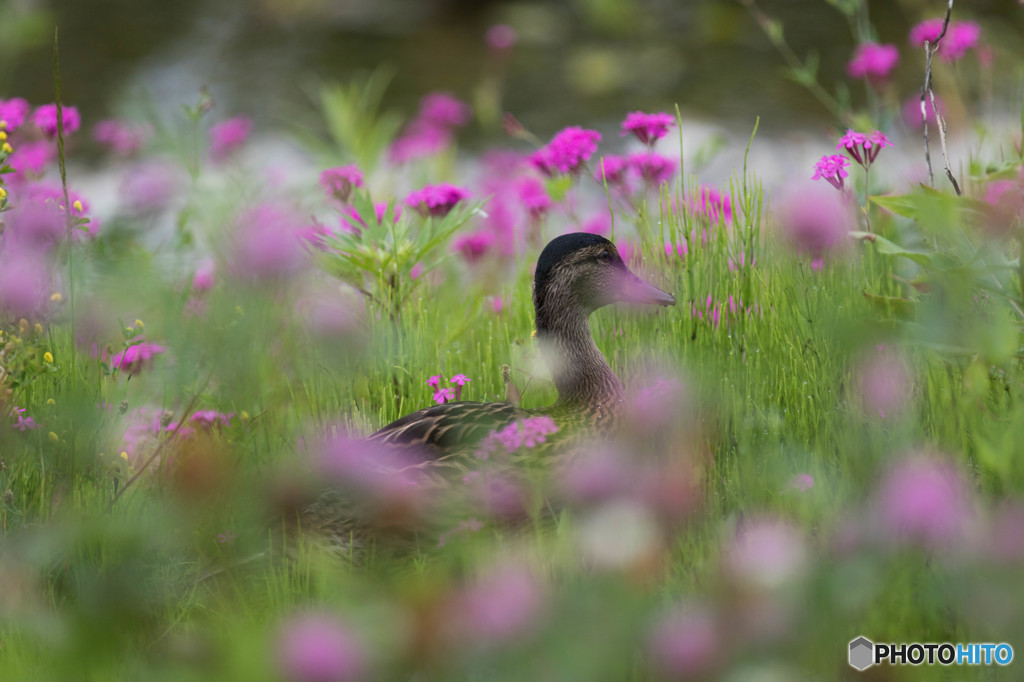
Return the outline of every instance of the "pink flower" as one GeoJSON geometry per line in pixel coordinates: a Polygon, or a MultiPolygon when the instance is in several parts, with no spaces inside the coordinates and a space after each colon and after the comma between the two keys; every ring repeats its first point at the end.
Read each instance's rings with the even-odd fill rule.
{"type": "Polygon", "coordinates": [[[472,264],[477,262],[485,256],[494,246],[495,239],[492,233],[485,231],[480,231],[464,235],[453,241],[452,247],[456,252],[460,253],[467,262],[472,264]]]}
{"type": "Polygon", "coordinates": [[[57,150],[53,142],[48,140],[38,140],[31,142],[26,142],[18,145],[16,153],[9,158],[10,164],[15,172],[11,176],[12,181],[20,182],[41,177],[45,172],[47,166],[57,158],[57,150]]]}
{"type": "Polygon", "coordinates": [[[545,602],[543,588],[533,573],[526,566],[513,564],[500,566],[482,575],[478,582],[463,589],[455,596],[450,605],[450,621],[456,631],[450,634],[460,643],[468,639],[471,644],[488,645],[504,642],[526,635],[533,630],[544,609],[545,602]]]}
{"type": "MultiPolygon", "coordinates": [[[[343,231],[356,235],[360,235],[362,231],[361,228],[365,228],[366,224],[363,218],[358,212],[354,206],[347,204],[344,208],[340,226],[343,231]]],[[[378,225],[382,224],[387,214],[389,207],[389,202],[375,202],[374,207],[375,217],[378,225]]],[[[394,206],[393,219],[396,224],[400,219],[402,214],[402,210],[400,206],[394,206]]]]}
{"type": "Polygon", "coordinates": [[[790,524],[779,520],[765,518],[748,521],[737,533],[736,537],[725,553],[726,568],[731,576],[740,583],[762,589],[776,589],[791,582],[803,574],[807,561],[807,553],[802,534],[790,524]]]}
{"type": "Polygon", "coordinates": [[[448,387],[444,387],[437,390],[433,395],[434,402],[438,404],[443,404],[452,401],[456,399],[453,389],[448,387]]]}
{"type": "Polygon", "coordinates": [[[849,159],[842,155],[825,155],[814,166],[814,174],[811,180],[824,179],[841,191],[844,187],[844,179],[849,176],[846,167],[850,165],[849,159]]]}
{"type": "Polygon", "coordinates": [[[210,156],[215,161],[222,161],[244,145],[251,133],[253,125],[251,120],[246,117],[235,117],[211,126],[209,131],[210,149],[210,156]]]}
{"type": "Polygon", "coordinates": [[[430,387],[437,389],[439,388],[439,384],[442,378],[441,375],[434,375],[429,378],[426,383],[430,387]]]}
{"type": "MultiPolygon", "coordinates": [[[[48,104],[39,107],[33,114],[32,119],[33,124],[50,138],[55,138],[58,134],[57,109],[56,104],[48,104]]],[[[75,132],[81,127],[81,120],[78,110],[72,106],[61,106],[63,133],[66,136],[75,132]]]]}
{"type": "Polygon", "coordinates": [[[925,42],[930,43],[934,48],[934,43],[941,33],[944,23],[944,19],[940,18],[933,18],[921,22],[912,27],[909,36],[909,42],[914,45],[920,46],[924,46],[925,42]]]}
{"type": "Polygon", "coordinates": [[[19,408],[13,405],[10,411],[10,415],[14,420],[13,428],[22,432],[39,428],[39,426],[32,417],[28,417],[24,416],[25,408],[19,408]]]}
{"type": "Polygon", "coordinates": [[[501,446],[510,454],[522,447],[531,448],[546,442],[548,435],[558,432],[559,428],[551,417],[545,416],[537,416],[514,422],[500,429],[494,431],[481,442],[477,452],[477,457],[481,459],[488,459],[490,455],[501,446]]]}
{"type": "Polygon", "coordinates": [[[605,155],[597,162],[594,174],[595,179],[600,183],[607,182],[608,185],[613,185],[620,184],[625,181],[626,172],[629,167],[629,163],[624,157],[613,155],[605,155]]]}
{"type": "Polygon", "coordinates": [[[193,413],[189,420],[192,424],[205,429],[212,429],[216,427],[225,427],[229,426],[234,415],[230,413],[225,414],[215,410],[200,410],[193,413]]]}
{"type": "Polygon", "coordinates": [[[277,648],[278,666],[283,677],[290,682],[343,682],[367,679],[367,656],[364,646],[349,628],[333,616],[325,613],[308,613],[294,616],[284,624],[278,637],[277,648]]]}
{"type": "Polygon", "coordinates": [[[197,268],[194,274],[191,287],[194,292],[203,292],[211,290],[215,283],[215,272],[216,268],[215,263],[212,259],[205,259],[197,268]]]}
{"type": "Polygon", "coordinates": [[[794,476],[789,482],[787,488],[800,492],[805,492],[814,487],[815,483],[813,476],[809,474],[803,473],[794,476]]]}
{"type": "Polygon", "coordinates": [[[233,240],[232,271],[240,278],[259,281],[274,280],[291,275],[301,269],[309,257],[300,238],[300,233],[303,227],[289,212],[274,204],[261,204],[244,213],[237,222],[237,230],[233,240]]]}
{"type": "Polygon", "coordinates": [[[732,213],[730,196],[722,194],[716,189],[706,185],[701,185],[697,199],[690,197],[688,202],[690,209],[696,215],[706,215],[713,226],[723,219],[727,223],[732,220],[732,213]]]}
{"type": "Polygon", "coordinates": [[[0,121],[5,121],[7,125],[6,130],[9,132],[16,130],[22,125],[28,117],[31,108],[28,102],[21,98],[16,97],[8,100],[0,100],[0,121]]]}
{"type": "Polygon", "coordinates": [[[426,216],[444,217],[460,202],[467,199],[471,196],[467,189],[446,183],[434,185],[428,185],[419,190],[412,192],[405,198],[404,203],[411,208],[426,216]]]}
{"type": "Polygon", "coordinates": [[[869,42],[860,45],[855,49],[852,59],[847,65],[847,73],[852,78],[864,78],[874,83],[879,83],[887,79],[893,69],[899,61],[899,55],[898,50],[894,45],[869,42]]]}
{"type": "Polygon", "coordinates": [[[866,357],[858,366],[855,373],[856,386],[861,405],[867,413],[883,418],[896,415],[903,411],[910,399],[912,381],[905,361],[893,351],[884,350],[866,357]]]}
{"type": "Polygon", "coordinates": [[[710,609],[700,606],[678,607],[660,621],[651,633],[648,646],[654,662],[667,679],[690,679],[703,678],[715,668],[722,655],[722,647],[717,616],[710,609]]]}
{"type": "Polygon", "coordinates": [[[497,315],[501,315],[504,308],[504,304],[502,298],[499,296],[494,296],[491,300],[492,311],[497,315]]]}
{"type": "Polygon", "coordinates": [[[625,136],[631,133],[642,143],[649,146],[666,135],[669,128],[676,124],[676,119],[668,113],[656,113],[650,114],[638,111],[628,114],[621,126],[620,136],[625,136]]]}
{"type": "Polygon", "coordinates": [[[26,190],[26,198],[9,211],[4,213],[6,228],[3,233],[4,240],[9,250],[16,250],[20,253],[33,252],[42,254],[66,237],[67,229],[66,217],[56,201],[46,194],[48,187],[35,185],[26,190]]]}
{"type": "Polygon", "coordinates": [[[389,159],[394,163],[403,163],[434,155],[442,151],[452,143],[452,134],[446,129],[420,122],[414,121],[403,135],[394,141],[388,151],[389,159]]]}
{"type": "Polygon", "coordinates": [[[472,380],[462,373],[458,373],[450,378],[450,383],[455,384],[460,387],[464,386],[467,382],[468,384],[472,380]]]}
{"type": "Polygon", "coordinates": [[[813,260],[823,259],[838,253],[844,246],[848,234],[856,225],[851,206],[844,196],[822,186],[801,184],[787,190],[780,201],[778,211],[780,222],[791,245],[799,252],[807,255],[813,260]]]}
{"type": "Polygon", "coordinates": [[[581,167],[594,153],[601,139],[601,135],[598,131],[584,129],[576,126],[566,128],[555,135],[547,145],[530,156],[530,163],[544,174],[548,176],[576,173],[581,167]]]}
{"type": "Polygon", "coordinates": [[[126,121],[115,119],[109,119],[98,122],[93,129],[93,140],[108,147],[115,153],[122,156],[131,156],[137,153],[143,148],[151,134],[151,127],[144,125],[137,125],[126,121]]]}
{"type": "MultiPolygon", "coordinates": [[[[605,236],[610,235],[611,225],[611,220],[607,213],[602,213],[594,216],[582,224],[580,230],[583,232],[605,236]]],[[[628,262],[628,258],[623,257],[624,260],[628,262]]]]}
{"type": "Polygon", "coordinates": [[[0,254],[0,309],[15,318],[32,318],[45,308],[49,299],[51,276],[49,266],[41,253],[27,248],[27,250],[0,254]]]}
{"type": "Polygon", "coordinates": [[[492,49],[498,51],[506,51],[514,47],[518,40],[518,35],[516,31],[513,27],[506,24],[497,24],[488,28],[485,35],[485,39],[488,46],[492,49]]]}
{"type": "Polygon", "coordinates": [[[138,214],[145,214],[158,212],[166,208],[174,196],[179,180],[178,169],[170,164],[157,161],[146,161],[134,165],[122,177],[118,191],[119,197],[129,210],[138,214]]]}
{"type": "Polygon", "coordinates": [[[898,542],[910,542],[934,549],[950,546],[963,539],[971,512],[969,492],[958,469],[949,461],[928,455],[914,455],[896,463],[882,481],[878,494],[878,505],[880,530],[889,539],[898,542]]]}
{"type": "Polygon", "coordinates": [[[470,114],[470,107],[446,92],[429,93],[421,100],[418,118],[421,122],[441,128],[447,129],[464,126],[468,122],[470,114]]]}
{"type": "Polygon", "coordinates": [[[865,168],[869,168],[881,150],[887,146],[893,146],[885,134],[880,131],[876,131],[870,134],[859,133],[849,129],[840,139],[836,147],[837,150],[845,151],[865,168]]]}
{"type": "Polygon", "coordinates": [[[678,163],[671,159],[653,152],[631,154],[627,160],[630,166],[648,185],[659,186],[667,182],[677,171],[678,163]]]}
{"type": "Polygon", "coordinates": [[[517,192],[522,203],[529,213],[532,219],[539,220],[543,218],[551,207],[552,202],[542,182],[535,177],[523,177],[517,183],[517,192]]]}
{"type": "Polygon", "coordinates": [[[360,188],[364,187],[363,175],[354,164],[345,166],[329,168],[321,172],[319,178],[319,183],[330,198],[336,199],[342,203],[347,203],[354,188],[360,188]]]}
{"type": "Polygon", "coordinates": [[[165,347],[154,343],[140,342],[127,348],[112,358],[111,366],[131,375],[137,374],[152,364],[152,359],[166,351],[165,347]]]}
{"type": "Polygon", "coordinates": [[[980,26],[974,22],[951,22],[946,35],[940,44],[940,55],[945,60],[951,62],[963,57],[968,50],[976,47],[981,31],[980,26]]]}
{"type": "Polygon", "coordinates": [[[687,244],[685,238],[681,238],[680,243],[674,246],[669,240],[664,243],[664,249],[666,256],[671,257],[675,255],[682,259],[687,255],[687,244]]]}

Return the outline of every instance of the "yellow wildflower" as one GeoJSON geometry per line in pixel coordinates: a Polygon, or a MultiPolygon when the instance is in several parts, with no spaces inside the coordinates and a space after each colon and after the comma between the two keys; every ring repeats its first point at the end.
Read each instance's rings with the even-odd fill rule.
{"type": "Polygon", "coordinates": [[[47,398],[46,404],[49,406],[55,406],[56,404],[55,400],[52,398],[48,399],[47,398]]]}
{"type": "Polygon", "coordinates": [[[0,150],[7,154],[11,154],[15,151],[8,142],[3,142],[2,146],[0,146],[0,150]]]}
{"type": "Polygon", "coordinates": [[[128,459],[128,455],[126,451],[122,451],[120,454],[120,456],[123,460],[127,461],[128,459]]]}
{"type": "Polygon", "coordinates": [[[4,141],[8,139],[8,136],[6,132],[2,130],[0,130],[0,141],[4,141]]]}
{"type": "Polygon", "coordinates": [[[83,206],[80,200],[75,200],[73,203],[73,209],[79,213],[83,212],[83,206]]]}
{"type": "Polygon", "coordinates": [[[55,293],[51,294],[50,299],[53,302],[59,303],[61,302],[63,298],[61,293],[59,292],[53,292],[55,293]]]}
{"type": "Polygon", "coordinates": [[[48,433],[48,437],[50,441],[54,443],[58,443],[59,442],[59,438],[57,434],[52,431],[48,433]]]}
{"type": "Polygon", "coordinates": [[[0,200],[1,200],[6,198],[8,193],[7,192],[3,187],[0,187],[0,200]]]}
{"type": "Polygon", "coordinates": [[[47,351],[46,353],[45,351],[43,358],[45,363],[51,364],[54,362],[54,358],[51,352],[47,351]]]}
{"type": "Polygon", "coordinates": [[[135,326],[140,329],[144,329],[144,324],[140,319],[136,319],[135,322],[135,326]]]}
{"type": "Polygon", "coordinates": [[[43,332],[43,328],[41,324],[39,323],[35,323],[34,327],[34,331],[38,334],[42,334],[43,332]]]}

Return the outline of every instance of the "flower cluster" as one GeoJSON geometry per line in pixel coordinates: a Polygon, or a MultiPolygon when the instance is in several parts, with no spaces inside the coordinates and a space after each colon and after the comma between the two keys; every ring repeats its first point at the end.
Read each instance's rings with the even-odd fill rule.
{"type": "Polygon", "coordinates": [[[895,45],[869,42],[859,45],[855,50],[852,58],[847,65],[847,73],[852,78],[861,78],[877,84],[885,81],[895,67],[899,60],[899,52],[895,45]]]}
{"type": "Polygon", "coordinates": [[[93,127],[92,136],[95,141],[107,147],[117,155],[126,157],[135,155],[145,146],[152,134],[152,128],[147,125],[139,125],[119,119],[109,119],[100,121],[93,127]]]}
{"type": "MultiPolygon", "coordinates": [[[[967,51],[976,47],[981,31],[980,26],[973,22],[954,22],[950,23],[945,34],[938,46],[937,53],[944,61],[953,62],[963,57],[967,51]]],[[[944,22],[944,18],[934,18],[923,21],[912,27],[909,36],[909,42],[913,45],[923,47],[926,42],[934,46],[942,32],[944,22]]]]}
{"type": "Polygon", "coordinates": [[[478,458],[486,460],[497,450],[502,446],[507,453],[511,453],[523,448],[533,448],[545,442],[548,435],[558,432],[559,428],[550,416],[537,416],[516,421],[503,428],[493,431],[480,444],[476,454],[478,458]]]}
{"type": "Polygon", "coordinates": [[[872,164],[880,151],[887,146],[892,146],[886,135],[880,131],[876,131],[870,134],[859,133],[849,129],[839,140],[836,149],[841,151],[845,150],[853,159],[866,169],[872,164]]]}
{"type": "Polygon", "coordinates": [[[320,185],[330,198],[335,199],[345,205],[351,196],[353,189],[364,187],[363,175],[359,169],[353,165],[334,167],[326,169],[320,173],[319,180],[320,185]]]}
{"type": "Polygon", "coordinates": [[[849,159],[845,156],[836,154],[823,156],[814,166],[814,174],[811,180],[824,179],[838,189],[844,190],[844,181],[848,174],[846,167],[850,165],[849,159]]]}
{"type": "Polygon", "coordinates": [[[447,402],[461,400],[461,396],[463,388],[466,384],[470,383],[472,379],[461,373],[457,373],[450,378],[448,382],[454,385],[454,389],[450,387],[440,385],[443,379],[441,375],[436,375],[432,376],[427,380],[426,384],[435,390],[433,397],[434,401],[439,404],[443,404],[447,402]]]}
{"type": "Polygon", "coordinates": [[[467,189],[447,183],[443,183],[435,185],[428,185],[407,195],[403,203],[425,216],[444,217],[458,204],[462,201],[468,199],[471,195],[467,189]]]}
{"type": "Polygon", "coordinates": [[[625,157],[610,155],[602,157],[595,170],[594,177],[600,183],[606,183],[611,187],[626,193],[630,192],[629,180],[631,175],[642,181],[647,187],[656,188],[670,180],[678,170],[678,164],[675,160],[657,153],[648,151],[631,154],[625,157]]]}
{"type": "Polygon", "coordinates": [[[253,126],[252,121],[246,117],[235,117],[213,125],[209,131],[209,145],[210,157],[217,162],[224,161],[243,146],[251,134],[253,126]]]}
{"type": "Polygon", "coordinates": [[[389,150],[390,160],[396,163],[403,163],[437,154],[451,144],[454,130],[465,125],[469,121],[470,111],[468,105],[446,93],[432,93],[425,96],[421,101],[418,114],[408,125],[402,135],[394,141],[389,150]]]}
{"type": "Polygon", "coordinates": [[[573,126],[564,129],[555,135],[549,143],[530,156],[530,163],[543,174],[550,177],[561,174],[576,174],[594,153],[602,137],[599,132],[573,126]]]}
{"type": "Polygon", "coordinates": [[[621,125],[621,136],[632,134],[642,143],[649,146],[666,135],[669,128],[676,124],[676,119],[668,113],[646,113],[637,111],[629,113],[621,125]]]}

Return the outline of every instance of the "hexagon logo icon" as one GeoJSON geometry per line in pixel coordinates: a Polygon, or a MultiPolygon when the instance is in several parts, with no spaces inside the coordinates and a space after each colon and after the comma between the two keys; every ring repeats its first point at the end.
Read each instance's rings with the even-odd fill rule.
{"type": "Polygon", "coordinates": [[[848,659],[849,665],[859,671],[862,671],[873,665],[873,642],[862,636],[859,636],[849,643],[849,652],[848,659]]]}

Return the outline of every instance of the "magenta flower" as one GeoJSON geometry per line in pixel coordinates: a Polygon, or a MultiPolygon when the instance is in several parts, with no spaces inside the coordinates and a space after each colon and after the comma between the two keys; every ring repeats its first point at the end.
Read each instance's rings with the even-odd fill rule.
{"type": "Polygon", "coordinates": [[[467,189],[446,183],[434,185],[428,185],[419,190],[413,192],[406,196],[404,203],[424,216],[444,217],[460,202],[467,199],[471,196],[467,189]]]}
{"type": "Polygon", "coordinates": [[[666,679],[692,679],[703,678],[713,670],[722,657],[722,645],[717,616],[710,609],[700,606],[678,607],[659,622],[651,633],[648,646],[653,660],[666,679]]]}
{"type": "Polygon", "coordinates": [[[464,386],[467,382],[468,384],[472,380],[462,373],[458,373],[450,378],[450,383],[455,384],[460,387],[464,386]]]}
{"type": "Polygon", "coordinates": [[[147,125],[138,125],[118,119],[101,120],[94,126],[92,134],[95,141],[107,147],[116,154],[123,156],[131,156],[137,153],[144,147],[152,132],[151,128],[147,125]]]}
{"type": "Polygon", "coordinates": [[[8,100],[0,100],[0,121],[7,122],[6,130],[9,132],[16,130],[22,125],[28,117],[31,108],[28,102],[21,98],[16,97],[8,100]]]}
{"type": "Polygon", "coordinates": [[[450,145],[452,141],[452,134],[446,129],[414,121],[403,135],[393,142],[388,151],[389,159],[394,163],[403,163],[438,154],[450,145]]]}
{"type": "Polygon", "coordinates": [[[441,128],[449,129],[463,126],[469,121],[470,109],[468,105],[447,93],[438,92],[428,94],[421,100],[418,120],[424,123],[441,128]]]}
{"type": "Polygon", "coordinates": [[[532,448],[545,442],[548,435],[558,432],[559,428],[551,417],[545,416],[537,416],[514,422],[489,434],[480,444],[476,454],[478,458],[487,460],[499,447],[504,447],[506,452],[511,453],[523,447],[532,448]]]}
{"type": "Polygon", "coordinates": [[[277,648],[278,665],[283,678],[291,682],[345,682],[367,679],[367,654],[363,645],[358,638],[347,626],[331,615],[318,613],[307,613],[294,616],[284,624],[278,637],[277,648]]]}
{"type": "Polygon", "coordinates": [[[225,427],[229,426],[234,415],[233,413],[224,413],[214,410],[198,410],[192,414],[189,420],[191,424],[208,430],[220,427],[225,427]]]}
{"type": "MultiPolygon", "coordinates": [[[[582,224],[580,230],[587,233],[596,234],[603,236],[609,236],[611,228],[611,219],[607,213],[602,213],[592,217],[582,224]]],[[[622,258],[628,262],[625,257],[622,258]]]]}
{"type": "Polygon", "coordinates": [[[179,180],[179,171],[173,164],[156,161],[145,161],[134,165],[123,175],[118,191],[119,198],[130,211],[137,214],[147,214],[159,212],[169,205],[175,194],[179,180]]]}
{"type": "Polygon", "coordinates": [[[111,366],[133,375],[137,374],[152,364],[153,358],[165,352],[166,348],[160,345],[143,341],[127,348],[112,358],[111,366]]]}
{"type": "Polygon", "coordinates": [[[826,155],[816,162],[814,168],[814,173],[812,180],[822,179],[826,180],[835,187],[840,190],[844,190],[844,179],[849,176],[845,168],[850,165],[849,159],[842,155],[826,155]]]}
{"type": "Polygon", "coordinates": [[[814,487],[815,483],[813,476],[809,474],[804,473],[795,475],[789,482],[787,487],[798,492],[805,492],[814,487]]]}
{"type": "Polygon", "coordinates": [[[444,387],[438,389],[433,395],[434,402],[438,404],[443,404],[452,401],[456,399],[455,392],[450,387],[444,387]]]}
{"type": "Polygon", "coordinates": [[[6,226],[3,235],[7,248],[22,253],[32,252],[41,254],[66,237],[67,225],[64,213],[54,200],[44,194],[47,188],[36,185],[27,191],[28,197],[4,214],[6,226]]]}
{"type": "Polygon", "coordinates": [[[28,417],[24,416],[25,408],[20,408],[13,405],[10,411],[10,416],[15,420],[13,426],[17,430],[23,432],[29,430],[33,430],[39,428],[39,426],[32,417],[28,417]]]}
{"type": "Polygon", "coordinates": [[[628,114],[621,126],[620,136],[625,136],[631,133],[642,143],[649,146],[666,135],[669,128],[676,124],[676,119],[668,113],[656,113],[650,114],[638,111],[628,114]]]}
{"type": "Polygon", "coordinates": [[[678,170],[677,162],[669,158],[653,152],[644,152],[630,155],[627,160],[631,169],[635,172],[650,186],[659,186],[667,182],[678,170]]]}
{"type": "Polygon", "coordinates": [[[727,223],[731,221],[733,216],[730,197],[707,185],[702,185],[699,189],[699,193],[697,198],[690,197],[688,203],[690,209],[696,215],[706,215],[710,223],[715,226],[721,219],[727,223]]]}
{"type": "Polygon", "coordinates": [[[594,174],[595,179],[600,183],[607,182],[608,185],[615,185],[623,183],[626,178],[626,172],[629,168],[629,163],[626,158],[614,155],[605,155],[597,162],[594,174]]]}
{"type": "MultiPolygon", "coordinates": [[[[952,62],[962,57],[970,49],[976,47],[980,32],[980,26],[973,22],[951,22],[938,48],[938,55],[948,62],[952,62]]],[[[933,46],[941,33],[944,22],[943,18],[933,18],[919,23],[912,28],[909,35],[910,44],[922,46],[927,42],[933,46]]]]}
{"type": "Polygon", "coordinates": [[[488,46],[493,50],[501,52],[509,50],[514,47],[518,40],[518,35],[516,31],[512,26],[505,24],[497,24],[488,28],[485,35],[485,39],[488,46]]]}
{"type": "Polygon", "coordinates": [[[576,126],[566,128],[555,135],[549,143],[529,157],[530,163],[544,174],[548,176],[576,173],[593,154],[603,136],[597,131],[584,129],[576,126]]]}
{"type": "Polygon", "coordinates": [[[909,36],[909,42],[914,45],[923,46],[927,42],[933,46],[936,40],[942,32],[944,21],[942,18],[933,18],[921,22],[912,27],[909,36]]]}
{"type": "Polygon", "coordinates": [[[38,140],[19,144],[15,154],[9,158],[9,162],[15,172],[11,176],[12,182],[20,182],[31,179],[37,179],[43,176],[47,166],[53,162],[57,157],[56,145],[51,140],[38,140]]]}
{"type": "Polygon", "coordinates": [[[41,253],[31,249],[19,250],[0,254],[0,310],[15,318],[31,318],[43,310],[48,302],[51,278],[50,267],[41,253]]]}
{"type": "Polygon", "coordinates": [[[281,207],[271,204],[261,204],[244,213],[237,221],[237,231],[233,239],[232,270],[239,278],[254,280],[274,280],[291,275],[301,269],[308,259],[308,254],[300,238],[303,227],[290,213],[281,207]]]}
{"type": "Polygon", "coordinates": [[[360,188],[364,187],[363,175],[354,164],[345,166],[329,168],[321,172],[319,178],[319,183],[329,197],[336,199],[342,203],[347,203],[354,188],[360,188]]]}
{"type": "Polygon", "coordinates": [[[880,83],[886,80],[899,60],[898,50],[894,45],[869,42],[860,45],[855,49],[852,59],[847,65],[847,72],[850,77],[867,79],[873,83],[880,83]]]}
{"type": "Polygon", "coordinates": [[[527,176],[520,179],[517,183],[517,192],[521,201],[533,220],[539,220],[543,218],[552,206],[552,202],[542,182],[536,178],[527,176]]]}
{"type": "Polygon", "coordinates": [[[434,375],[429,378],[426,383],[428,386],[437,389],[439,388],[439,385],[442,378],[441,375],[434,375]]]}
{"type": "MultiPolygon", "coordinates": [[[[49,104],[38,107],[32,116],[32,123],[49,137],[54,138],[58,136],[57,113],[56,104],[49,104]]],[[[64,135],[69,135],[77,131],[81,125],[81,119],[77,108],[70,106],[62,106],[62,122],[64,135]]]]}
{"type": "Polygon", "coordinates": [[[872,164],[880,151],[887,146],[893,146],[885,134],[879,131],[869,134],[859,133],[849,129],[840,139],[836,147],[840,151],[844,150],[861,165],[866,169],[872,164]]]}
{"type": "Polygon", "coordinates": [[[450,605],[450,621],[456,631],[450,634],[461,644],[467,641],[471,644],[491,645],[524,636],[533,631],[544,609],[545,601],[543,588],[531,570],[522,565],[503,565],[483,574],[478,583],[465,588],[455,596],[450,605]]]}
{"type": "Polygon", "coordinates": [[[222,161],[244,145],[252,131],[253,125],[251,120],[246,117],[235,117],[211,126],[209,131],[210,155],[214,161],[222,161]]]}
{"type": "Polygon", "coordinates": [[[933,549],[951,546],[963,539],[971,513],[971,503],[968,489],[958,469],[951,462],[930,455],[915,455],[897,462],[882,481],[878,494],[879,527],[886,537],[895,542],[909,542],[933,549]]]}
{"type": "Polygon", "coordinates": [[[847,235],[856,225],[851,206],[843,194],[838,194],[819,185],[802,185],[786,190],[779,204],[778,213],[781,225],[791,245],[800,253],[808,255],[814,262],[837,254],[844,248],[847,235]]]}
{"type": "MultiPolygon", "coordinates": [[[[346,205],[343,210],[340,226],[342,231],[357,235],[362,234],[362,228],[366,228],[366,223],[354,206],[346,205]]],[[[374,202],[374,209],[376,221],[378,225],[382,224],[387,214],[389,207],[389,202],[374,202]]],[[[396,224],[400,219],[402,214],[402,210],[400,206],[394,206],[393,219],[396,224]]]]}
{"type": "Polygon", "coordinates": [[[734,540],[725,553],[726,569],[732,577],[740,583],[763,589],[775,589],[787,584],[802,575],[807,563],[807,553],[802,534],[793,526],[783,521],[767,518],[750,520],[738,531],[734,540]]]}
{"type": "Polygon", "coordinates": [[[215,281],[216,268],[215,263],[212,259],[205,259],[197,268],[193,277],[191,287],[194,292],[203,292],[208,291],[213,288],[215,281]]]}
{"type": "Polygon", "coordinates": [[[862,360],[855,371],[856,388],[861,405],[867,413],[882,418],[897,415],[905,409],[911,397],[912,380],[905,362],[898,354],[882,346],[880,352],[874,353],[862,360]]]}

